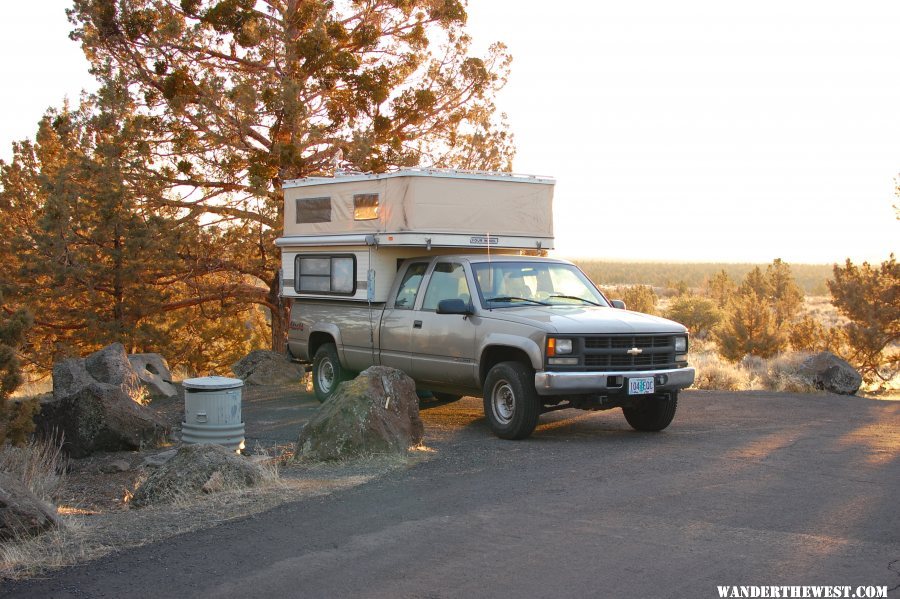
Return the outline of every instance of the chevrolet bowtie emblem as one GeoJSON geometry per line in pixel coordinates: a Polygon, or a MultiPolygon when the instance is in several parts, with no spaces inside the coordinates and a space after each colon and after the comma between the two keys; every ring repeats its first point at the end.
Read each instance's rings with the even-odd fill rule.
{"type": "Polygon", "coordinates": [[[642,349],[635,347],[631,348],[626,353],[632,356],[636,356],[642,353],[643,351],[642,349]]]}

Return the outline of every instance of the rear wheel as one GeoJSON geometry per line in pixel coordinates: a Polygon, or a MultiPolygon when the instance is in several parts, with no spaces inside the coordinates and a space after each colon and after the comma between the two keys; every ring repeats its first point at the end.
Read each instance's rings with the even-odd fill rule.
{"type": "Polygon", "coordinates": [[[639,431],[654,432],[666,429],[673,420],[677,407],[677,391],[641,399],[635,406],[622,409],[626,420],[632,428],[639,431]]]}
{"type": "Polygon", "coordinates": [[[316,352],[313,361],[312,374],[314,391],[317,398],[320,402],[324,402],[333,395],[340,383],[347,379],[347,372],[340,363],[335,344],[331,343],[324,343],[316,352]]]}
{"type": "Polygon", "coordinates": [[[503,362],[494,366],[489,372],[484,385],[484,411],[490,426],[496,436],[506,439],[522,439],[528,437],[536,427],[541,411],[541,404],[534,388],[534,375],[530,367],[518,362],[503,362]]]}

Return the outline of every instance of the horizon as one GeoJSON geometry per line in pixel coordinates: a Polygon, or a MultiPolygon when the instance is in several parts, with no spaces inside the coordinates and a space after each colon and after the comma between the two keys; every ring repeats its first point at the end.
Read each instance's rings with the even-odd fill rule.
{"type": "MultiPolygon", "coordinates": [[[[773,0],[746,7],[730,7],[698,0],[675,6],[657,0],[645,7],[583,2],[555,12],[536,1],[471,0],[467,28],[477,55],[493,40],[506,43],[514,60],[509,83],[496,99],[498,113],[506,113],[516,141],[515,172],[551,173],[557,180],[554,207],[556,256],[607,261],[760,264],[779,256],[791,264],[881,263],[897,250],[900,227],[892,205],[900,203],[895,193],[900,164],[900,65],[894,58],[900,54],[900,5],[881,1],[848,11],[839,2],[783,6],[773,0]],[[496,22],[508,23],[498,36],[496,22]]],[[[71,2],[54,0],[0,8],[0,49],[21,60],[4,60],[0,74],[5,81],[30,81],[15,93],[5,94],[0,115],[0,158],[9,161],[12,141],[34,137],[38,121],[48,107],[77,102],[82,89],[93,89],[81,49],[66,36],[71,28],[63,11],[71,2]]]]}

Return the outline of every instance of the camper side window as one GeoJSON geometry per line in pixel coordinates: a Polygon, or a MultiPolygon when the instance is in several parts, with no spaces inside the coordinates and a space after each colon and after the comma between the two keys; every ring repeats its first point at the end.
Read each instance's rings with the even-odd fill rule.
{"type": "Polygon", "coordinates": [[[379,198],[378,194],[354,194],[354,220],[373,220],[378,218],[379,214],[379,198]]]}
{"type": "Polygon", "coordinates": [[[298,255],[295,260],[295,292],[300,293],[336,295],[353,295],[356,291],[356,257],[352,255],[298,255]]]}
{"type": "Polygon", "coordinates": [[[331,197],[320,197],[318,198],[301,198],[296,200],[296,219],[298,224],[307,224],[331,222],[331,197]]]}

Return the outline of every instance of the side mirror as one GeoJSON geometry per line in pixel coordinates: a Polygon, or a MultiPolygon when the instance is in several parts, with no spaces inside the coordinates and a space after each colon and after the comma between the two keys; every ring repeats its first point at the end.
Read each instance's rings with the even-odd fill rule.
{"type": "Polygon", "coordinates": [[[448,314],[469,315],[473,313],[472,307],[466,302],[461,299],[447,299],[439,301],[436,312],[438,314],[448,314]]]}
{"type": "Polygon", "coordinates": [[[612,307],[618,309],[627,310],[626,305],[624,301],[620,300],[611,300],[612,307]]]}

